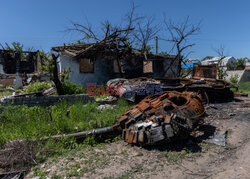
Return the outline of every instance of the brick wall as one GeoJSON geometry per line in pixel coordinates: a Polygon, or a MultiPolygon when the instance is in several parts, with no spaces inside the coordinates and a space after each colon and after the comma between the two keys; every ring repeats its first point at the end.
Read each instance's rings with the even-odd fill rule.
{"type": "Polygon", "coordinates": [[[5,99],[3,103],[1,104],[8,105],[8,104],[15,105],[22,105],[33,106],[37,105],[47,107],[45,106],[50,106],[62,101],[65,101],[69,103],[77,102],[81,102],[82,104],[86,104],[86,103],[95,101],[93,97],[86,94],[81,94],[77,95],[71,95],[53,96],[47,96],[29,97],[17,97],[13,99],[5,99]]]}

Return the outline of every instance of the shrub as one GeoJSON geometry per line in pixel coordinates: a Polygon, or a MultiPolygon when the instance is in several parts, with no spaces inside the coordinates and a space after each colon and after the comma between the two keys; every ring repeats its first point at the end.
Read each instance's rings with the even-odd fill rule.
{"type": "Polygon", "coordinates": [[[44,81],[46,82],[36,82],[32,83],[25,89],[25,93],[30,93],[44,91],[51,88],[52,86],[51,82],[44,81]]]}
{"type": "Polygon", "coordinates": [[[230,80],[230,82],[231,84],[236,85],[238,84],[238,81],[239,75],[237,74],[233,75],[232,75],[229,80],[230,80]]]}
{"type": "Polygon", "coordinates": [[[62,83],[62,84],[64,91],[65,94],[70,94],[68,95],[73,94],[82,94],[86,93],[86,88],[82,87],[84,86],[77,85],[71,82],[66,82],[66,81],[62,83]]]}

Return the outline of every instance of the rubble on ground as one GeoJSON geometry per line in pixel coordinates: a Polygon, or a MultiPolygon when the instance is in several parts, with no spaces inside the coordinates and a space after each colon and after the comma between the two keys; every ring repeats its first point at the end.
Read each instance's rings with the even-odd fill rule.
{"type": "Polygon", "coordinates": [[[114,96],[108,96],[103,99],[96,99],[96,101],[98,105],[97,109],[101,110],[108,109],[114,109],[116,105],[114,104],[117,102],[118,98],[114,96]]]}
{"type": "Polygon", "coordinates": [[[0,103],[7,99],[11,99],[23,97],[27,97],[28,99],[28,97],[41,96],[48,96],[52,95],[56,93],[56,89],[53,87],[49,89],[48,90],[36,92],[30,93],[24,93],[20,91],[16,91],[11,94],[13,95],[5,96],[1,97],[0,99],[0,103]]]}
{"type": "Polygon", "coordinates": [[[96,102],[99,104],[115,104],[117,102],[118,98],[114,96],[107,96],[106,98],[102,99],[96,99],[96,102]]]}
{"type": "Polygon", "coordinates": [[[227,131],[223,130],[220,130],[216,131],[214,135],[207,140],[206,141],[210,143],[211,143],[225,147],[226,145],[226,137],[227,131]]]}
{"type": "Polygon", "coordinates": [[[115,109],[113,108],[117,105],[104,104],[102,104],[98,106],[97,109],[101,110],[108,109],[115,109]]]}

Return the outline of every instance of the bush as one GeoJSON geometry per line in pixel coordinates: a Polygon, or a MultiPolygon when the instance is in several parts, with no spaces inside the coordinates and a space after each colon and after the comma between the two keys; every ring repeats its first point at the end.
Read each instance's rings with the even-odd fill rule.
{"type": "Polygon", "coordinates": [[[62,84],[64,92],[64,93],[69,95],[72,94],[82,94],[86,93],[86,88],[82,87],[84,86],[77,85],[71,82],[63,82],[62,84]]]}
{"type": "Polygon", "coordinates": [[[236,86],[238,83],[238,81],[239,75],[237,74],[233,75],[232,75],[229,80],[230,80],[230,83],[236,86]]]}
{"type": "Polygon", "coordinates": [[[36,82],[32,83],[25,89],[25,93],[29,93],[38,92],[44,91],[48,89],[52,88],[52,86],[51,82],[44,81],[46,82],[36,82]]]}

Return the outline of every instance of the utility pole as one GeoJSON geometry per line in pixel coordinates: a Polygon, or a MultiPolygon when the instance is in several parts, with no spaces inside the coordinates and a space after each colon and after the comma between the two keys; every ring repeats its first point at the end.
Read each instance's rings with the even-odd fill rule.
{"type": "Polygon", "coordinates": [[[158,36],[156,36],[156,56],[158,53],[158,36]]]}

